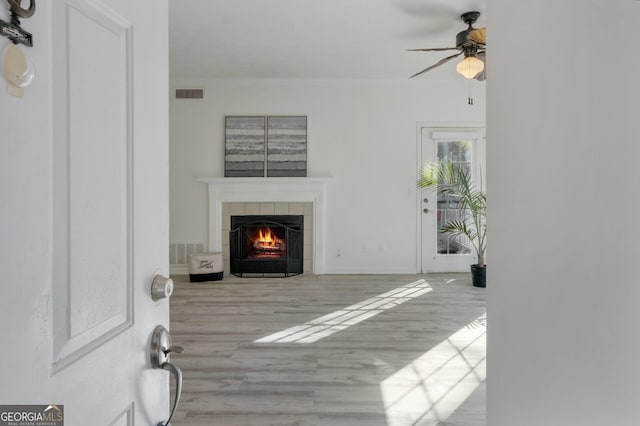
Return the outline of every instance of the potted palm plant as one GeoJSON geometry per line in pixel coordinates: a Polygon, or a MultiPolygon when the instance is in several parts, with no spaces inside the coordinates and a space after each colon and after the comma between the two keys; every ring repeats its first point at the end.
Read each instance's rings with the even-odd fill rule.
{"type": "Polygon", "coordinates": [[[473,248],[477,257],[477,264],[471,265],[473,285],[479,287],[486,287],[486,266],[485,262],[486,242],[486,194],[474,184],[469,170],[451,162],[439,163],[426,163],[419,171],[417,186],[426,189],[430,192],[436,192],[440,195],[448,195],[458,200],[458,208],[464,212],[462,219],[450,220],[441,227],[439,231],[455,236],[466,236],[473,248]]]}

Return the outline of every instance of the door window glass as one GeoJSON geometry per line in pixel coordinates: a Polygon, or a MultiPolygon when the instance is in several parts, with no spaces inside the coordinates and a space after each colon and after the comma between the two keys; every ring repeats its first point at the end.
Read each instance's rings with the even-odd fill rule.
{"type": "MultiPolygon", "coordinates": [[[[437,250],[438,255],[467,254],[471,253],[471,246],[469,240],[464,236],[460,235],[454,236],[448,233],[441,232],[441,228],[446,224],[453,220],[465,222],[470,217],[468,209],[460,207],[459,196],[455,194],[441,194],[438,191],[437,202],[437,218],[436,222],[437,250]]],[[[472,169],[472,146],[470,141],[437,141],[437,161],[440,163],[452,163],[454,167],[462,168],[466,171],[470,173],[472,169]]]]}

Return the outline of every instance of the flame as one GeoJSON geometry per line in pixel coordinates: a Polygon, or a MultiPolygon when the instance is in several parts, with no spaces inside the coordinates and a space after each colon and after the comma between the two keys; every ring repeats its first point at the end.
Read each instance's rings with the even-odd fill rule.
{"type": "Polygon", "coordinates": [[[278,258],[284,256],[285,250],[285,241],[279,238],[276,232],[271,231],[271,229],[267,227],[258,228],[253,237],[251,243],[253,247],[252,250],[252,256],[257,257],[278,258]]]}
{"type": "Polygon", "coordinates": [[[257,235],[255,239],[255,243],[259,243],[263,247],[277,247],[278,245],[283,243],[283,241],[275,236],[269,228],[260,228],[257,235]]]}

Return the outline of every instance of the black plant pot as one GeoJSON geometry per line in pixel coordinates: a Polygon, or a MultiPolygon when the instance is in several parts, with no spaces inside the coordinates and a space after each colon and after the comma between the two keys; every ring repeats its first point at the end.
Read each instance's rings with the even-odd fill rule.
{"type": "Polygon", "coordinates": [[[480,268],[477,264],[473,264],[471,267],[472,280],[473,286],[480,287],[486,287],[486,265],[480,268]]]}

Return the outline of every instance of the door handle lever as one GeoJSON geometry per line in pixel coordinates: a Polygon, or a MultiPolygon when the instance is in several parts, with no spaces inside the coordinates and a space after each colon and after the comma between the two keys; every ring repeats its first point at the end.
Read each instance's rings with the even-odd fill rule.
{"type": "Polygon", "coordinates": [[[173,346],[163,351],[165,355],[169,355],[171,353],[176,353],[180,354],[184,352],[184,348],[176,345],[177,346],[173,346]]]}
{"type": "Polygon", "coordinates": [[[179,403],[181,395],[182,389],[183,378],[181,369],[176,366],[170,362],[166,362],[162,365],[162,369],[166,370],[173,374],[175,378],[176,382],[176,391],[173,405],[168,420],[165,422],[159,422],[157,426],[171,426],[170,421],[172,418],[179,403]]]}
{"type": "Polygon", "coordinates": [[[174,346],[169,333],[163,325],[158,325],[154,330],[151,338],[150,353],[150,359],[152,368],[157,369],[162,369],[170,372],[174,377],[176,381],[175,397],[168,420],[158,423],[157,426],[170,426],[170,422],[180,401],[183,379],[181,370],[169,361],[169,355],[172,353],[184,353],[184,348],[180,346],[174,346]]]}

